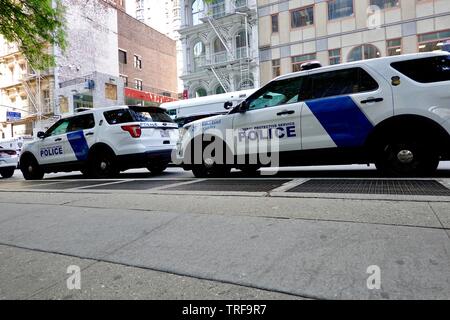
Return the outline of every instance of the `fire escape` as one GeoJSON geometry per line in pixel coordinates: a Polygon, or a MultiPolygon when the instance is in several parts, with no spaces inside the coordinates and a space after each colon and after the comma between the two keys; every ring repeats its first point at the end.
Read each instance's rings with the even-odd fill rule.
{"type": "Polygon", "coordinates": [[[252,60],[250,52],[249,33],[251,29],[250,18],[250,9],[246,0],[230,0],[230,8],[226,8],[225,1],[218,1],[208,6],[206,10],[205,17],[202,19],[204,23],[208,23],[214,31],[225,50],[222,52],[213,52],[215,48],[211,48],[212,53],[206,60],[205,66],[213,75],[217,80],[225,92],[232,91],[233,87],[232,70],[238,70],[239,76],[238,87],[234,90],[241,90],[253,88],[253,81],[251,75],[251,62],[252,60]],[[237,15],[241,17],[240,21],[245,31],[244,38],[237,40],[230,32],[229,28],[225,25],[226,21],[223,17],[232,15],[237,15]],[[237,47],[237,43],[242,44],[237,47]]]}

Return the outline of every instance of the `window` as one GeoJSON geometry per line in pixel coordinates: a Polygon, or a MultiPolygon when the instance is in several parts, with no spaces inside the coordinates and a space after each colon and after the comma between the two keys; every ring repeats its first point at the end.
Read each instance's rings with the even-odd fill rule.
{"type": "Polygon", "coordinates": [[[123,64],[127,64],[127,52],[119,49],[119,63],[123,64]]]}
{"type": "Polygon", "coordinates": [[[134,121],[139,122],[167,122],[172,123],[174,122],[167,113],[163,110],[158,108],[146,107],[130,107],[130,112],[132,117],[134,121]]]}
{"type": "Polygon", "coordinates": [[[399,6],[399,0],[370,0],[370,5],[373,6],[377,6],[381,9],[397,7],[399,6]]]}
{"type": "Polygon", "coordinates": [[[381,53],[375,46],[368,44],[360,46],[359,46],[352,49],[348,57],[348,62],[350,62],[369,59],[381,57],[381,53]]]}
{"type": "Polygon", "coordinates": [[[143,84],[142,80],[136,79],[135,80],[135,89],[142,91],[143,89],[143,84]]]}
{"type": "Polygon", "coordinates": [[[304,94],[301,98],[305,100],[317,99],[335,96],[353,94],[357,93],[377,90],[379,86],[375,80],[364,70],[361,68],[349,68],[351,69],[346,69],[328,72],[324,72],[310,75],[308,78],[308,83],[303,92],[304,94]]]}
{"type": "Polygon", "coordinates": [[[397,39],[387,40],[387,54],[388,56],[392,56],[401,55],[402,51],[401,47],[402,45],[402,41],[400,37],[399,39],[397,39]]]}
{"type": "Polygon", "coordinates": [[[69,125],[70,119],[61,119],[51,127],[50,127],[46,133],[46,136],[51,136],[65,134],[69,125]]]}
{"type": "Polygon", "coordinates": [[[116,110],[104,112],[104,116],[107,122],[112,125],[115,124],[119,124],[124,123],[133,122],[133,119],[128,109],[118,109],[120,110],[116,110]]]}
{"type": "Polygon", "coordinates": [[[201,87],[202,88],[198,88],[195,92],[195,98],[206,96],[207,96],[207,92],[206,89],[205,89],[201,87]]]}
{"type": "MultiPolygon", "coordinates": [[[[247,40],[245,32],[245,30],[241,30],[236,36],[236,58],[238,58],[238,59],[247,57],[247,40]]],[[[250,38],[248,35],[248,41],[250,44],[250,38]]]]}
{"type": "Polygon", "coordinates": [[[291,12],[291,28],[295,28],[302,27],[315,24],[314,23],[314,10],[312,6],[310,7],[293,10],[291,12]]]}
{"type": "Polygon", "coordinates": [[[278,14],[275,14],[271,16],[271,23],[272,33],[277,33],[279,30],[278,18],[278,14]]]}
{"type": "Polygon", "coordinates": [[[203,18],[204,9],[204,4],[203,0],[194,0],[192,4],[192,21],[193,25],[197,25],[202,23],[201,18],[203,18]]]}
{"type": "Polygon", "coordinates": [[[292,68],[293,72],[301,71],[301,65],[309,61],[317,59],[315,54],[307,54],[305,55],[296,56],[292,57],[292,68]]]}
{"type": "Polygon", "coordinates": [[[215,94],[221,94],[225,93],[225,91],[223,87],[221,86],[223,85],[220,85],[216,87],[215,94]]]}
{"type": "Polygon", "coordinates": [[[216,38],[213,44],[214,55],[213,56],[213,62],[216,63],[222,63],[227,61],[227,54],[225,46],[219,38],[216,38]]]}
{"type": "Polygon", "coordinates": [[[194,64],[195,68],[201,67],[201,66],[205,65],[206,61],[205,54],[205,46],[202,41],[198,41],[194,46],[193,48],[194,58],[194,64]]]}
{"type": "Polygon", "coordinates": [[[447,55],[445,56],[417,59],[392,63],[391,66],[398,71],[402,73],[413,80],[422,83],[430,83],[437,82],[450,81],[450,56],[447,55]]]}
{"type": "Polygon", "coordinates": [[[67,129],[67,132],[71,132],[83,130],[91,129],[95,127],[95,122],[93,114],[88,114],[86,115],[78,116],[71,118],[70,122],[67,129]]]}
{"type": "Polygon", "coordinates": [[[332,49],[334,50],[329,50],[329,64],[332,65],[340,64],[341,62],[341,50],[339,49],[332,49]]]}
{"type": "Polygon", "coordinates": [[[443,31],[431,33],[426,34],[418,35],[419,48],[419,52],[429,52],[437,50],[447,50],[450,46],[450,30],[446,30],[448,31],[443,31]]]}
{"type": "Polygon", "coordinates": [[[296,77],[298,78],[287,79],[276,81],[271,82],[265,87],[259,90],[248,99],[249,106],[249,110],[256,110],[265,108],[272,107],[284,104],[289,104],[298,102],[298,98],[303,77],[296,77]]]}
{"type": "Polygon", "coordinates": [[[134,55],[134,67],[137,69],[142,69],[142,58],[140,56],[136,55],[134,55]]]}
{"type": "Polygon", "coordinates": [[[330,0],[332,1],[328,1],[328,19],[330,20],[337,19],[345,17],[352,16],[354,12],[353,4],[353,0],[330,0]]]}
{"type": "Polygon", "coordinates": [[[273,78],[277,77],[281,75],[281,66],[280,59],[274,59],[276,60],[272,60],[272,76],[273,78]]]}
{"type": "Polygon", "coordinates": [[[123,81],[125,87],[128,87],[128,76],[122,75],[120,75],[120,77],[123,81]]]}

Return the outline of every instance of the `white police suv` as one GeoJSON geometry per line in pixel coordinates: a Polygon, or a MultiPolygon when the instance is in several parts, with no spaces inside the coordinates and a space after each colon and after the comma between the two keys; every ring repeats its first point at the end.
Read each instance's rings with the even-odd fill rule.
{"type": "Polygon", "coordinates": [[[22,152],[19,165],[25,179],[42,179],[45,173],[56,172],[67,172],[80,170],[86,175],[95,178],[109,178],[126,169],[146,167],[154,174],[161,173],[171,160],[171,154],[176,145],[178,134],[177,124],[161,108],[136,106],[116,106],[112,107],[94,109],[61,119],[45,132],[39,132],[37,140],[26,145],[22,152]]]}
{"type": "Polygon", "coordinates": [[[446,52],[433,52],[374,59],[312,69],[281,76],[271,81],[225,115],[204,119],[185,125],[177,149],[177,157],[186,170],[192,170],[196,177],[229,173],[230,168],[237,168],[247,171],[255,170],[264,165],[275,165],[279,166],[300,165],[363,164],[374,163],[385,175],[402,176],[430,174],[436,169],[440,160],[450,159],[450,55],[446,52]],[[271,147],[269,151],[253,143],[276,141],[276,148],[271,147]],[[216,146],[223,145],[224,152],[211,151],[213,142],[216,146]],[[264,163],[261,159],[273,158],[277,154],[277,163],[264,163]]]}
{"type": "Polygon", "coordinates": [[[18,164],[18,155],[16,150],[12,149],[4,148],[0,145],[0,175],[4,178],[9,178],[13,176],[18,164]]]}

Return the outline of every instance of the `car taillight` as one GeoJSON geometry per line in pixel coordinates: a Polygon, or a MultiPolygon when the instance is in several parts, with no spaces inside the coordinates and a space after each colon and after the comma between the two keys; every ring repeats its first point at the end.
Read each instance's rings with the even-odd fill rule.
{"type": "Polygon", "coordinates": [[[132,137],[134,138],[138,138],[140,137],[142,132],[141,129],[140,125],[124,125],[126,126],[121,126],[122,130],[129,132],[132,137]]]}
{"type": "Polygon", "coordinates": [[[0,156],[6,157],[14,156],[18,153],[16,151],[12,150],[0,150],[0,156]]]}

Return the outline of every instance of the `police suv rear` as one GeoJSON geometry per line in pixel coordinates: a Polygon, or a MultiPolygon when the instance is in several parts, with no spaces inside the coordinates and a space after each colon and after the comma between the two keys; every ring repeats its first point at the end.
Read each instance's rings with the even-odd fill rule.
{"type": "Polygon", "coordinates": [[[176,155],[186,170],[192,170],[197,177],[227,174],[231,168],[253,171],[264,165],[275,165],[261,162],[261,150],[248,147],[254,142],[276,141],[277,166],[304,165],[362,164],[375,163],[377,168],[385,175],[397,176],[428,175],[436,169],[440,160],[450,160],[450,55],[446,52],[433,52],[374,59],[312,69],[278,77],[257,91],[227,114],[194,122],[184,126],[176,155]],[[222,144],[224,151],[217,157],[207,149],[213,142],[217,145],[222,144]],[[200,162],[195,156],[200,152],[202,156],[200,162]]]}
{"type": "Polygon", "coordinates": [[[56,172],[67,172],[81,170],[85,175],[95,178],[105,178],[112,177],[120,172],[128,169],[146,167],[154,174],[161,173],[167,166],[171,159],[171,154],[178,138],[178,130],[176,125],[163,109],[152,107],[130,106],[116,106],[112,107],[94,109],[61,119],[45,132],[39,132],[37,140],[26,145],[20,158],[20,167],[25,179],[42,179],[45,173],[56,172]]]}

